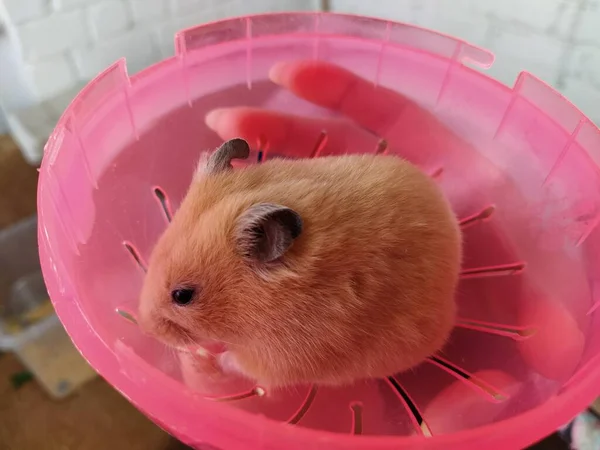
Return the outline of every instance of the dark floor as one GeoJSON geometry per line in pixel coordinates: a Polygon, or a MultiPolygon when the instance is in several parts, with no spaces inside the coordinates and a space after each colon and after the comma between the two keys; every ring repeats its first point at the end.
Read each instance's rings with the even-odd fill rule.
{"type": "Polygon", "coordinates": [[[21,219],[29,216],[35,213],[36,209],[37,170],[28,165],[23,159],[13,140],[7,135],[0,134],[0,229],[5,227],[21,219]]]}
{"type": "Polygon", "coordinates": [[[568,445],[556,434],[554,434],[549,437],[535,445],[529,448],[531,450],[569,450],[568,445]]]}
{"type": "MultiPolygon", "coordinates": [[[[561,438],[557,434],[553,434],[547,438],[531,447],[527,450],[569,450],[569,448],[561,438]]],[[[179,443],[174,441],[164,450],[185,450],[191,448],[179,443]]]]}
{"type": "MultiPolygon", "coordinates": [[[[52,401],[35,382],[30,382],[15,390],[10,377],[22,371],[23,367],[11,354],[0,354],[0,450],[30,450],[34,449],[59,450],[182,450],[186,447],[178,443],[149,421],[103,380],[97,379],[85,385],[77,394],[62,401],[52,401]]],[[[23,161],[17,148],[9,137],[0,135],[0,228],[35,213],[37,171],[23,161]]],[[[555,435],[531,448],[537,450],[566,450],[567,446],[555,435]]]]}

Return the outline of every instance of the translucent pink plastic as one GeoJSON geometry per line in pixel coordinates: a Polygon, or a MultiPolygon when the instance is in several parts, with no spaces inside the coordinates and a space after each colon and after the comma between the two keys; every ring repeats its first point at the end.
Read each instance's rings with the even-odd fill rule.
{"type": "MultiPolygon", "coordinates": [[[[176,55],[130,78],[121,60],[92,81],[68,108],[47,144],[39,184],[39,242],[45,279],[60,319],[85,358],[116,388],[160,426],[194,448],[249,449],[521,449],[565,423],[600,394],[600,130],[566,99],[531,74],[523,73],[511,89],[469,67],[491,65],[492,54],[462,41],[409,25],[343,15],[290,13],[231,19],[183,31],[176,36],[176,55]],[[302,386],[282,392],[267,392],[248,383],[210,384],[190,370],[189,356],[167,351],[115,311],[135,312],[144,267],[154,243],[183,197],[200,151],[216,147],[220,139],[204,125],[204,115],[214,107],[245,105],[313,115],[323,112],[268,82],[268,71],[277,61],[292,59],[321,59],[345,67],[381,86],[389,87],[418,101],[473,147],[459,162],[441,152],[423,168],[434,173],[463,222],[466,255],[458,299],[461,316],[450,342],[441,354],[412,371],[342,389],[302,386]]],[[[347,151],[375,152],[375,148],[351,148],[347,151]]]]}

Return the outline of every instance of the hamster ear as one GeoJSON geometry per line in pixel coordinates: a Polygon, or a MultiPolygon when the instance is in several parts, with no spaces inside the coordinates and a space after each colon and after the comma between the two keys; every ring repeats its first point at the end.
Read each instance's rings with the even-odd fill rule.
{"type": "Polygon", "coordinates": [[[268,263],[276,260],[285,254],[296,238],[301,234],[303,227],[303,222],[298,213],[291,209],[280,205],[268,203],[260,203],[249,208],[239,217],[235,232],[238,250],[246,258],[252,261],[263,263],[268,263]]]}
{"type": "Polygon", "coordinates": [[[231,162],[232,159],[244,159],[248,158],[250,151],[248,143],[244,140],[240,138],[235,138],[225,142],[213,152],[210,156],[204,155],[200,161],[196,173],[201,175],[208,174],[213,174],[232,169],[231,162]]]}

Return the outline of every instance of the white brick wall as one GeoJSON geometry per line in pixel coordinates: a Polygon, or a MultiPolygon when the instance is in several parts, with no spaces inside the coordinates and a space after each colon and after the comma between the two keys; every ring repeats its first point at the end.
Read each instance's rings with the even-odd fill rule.
{"type": "Polygon", "coordinates": [[[578,41],[592,44],[600,46],[600,2],[594,1],[587,4],[582,15],[581,21],[575,32],[575,36],[578,41]]]}
{"type": "Polygon", "coordinates": [[[96,2],[96,0],[52,0],[52,4],[55,9],[59,11],[66,10],[74,8],[81,7],[87,4],[92,4],[96,2]]]}
{"type": "MultiPolygon", "coordinates": [[[[23,69],[32,92],[39,100],[49,98],[76,84],[89,79],[120,57],[126,56],[131,74],[173,53],[173,34],[183,28],[229,16],[268,11],[318,9],[321,0],[0,0],[0,12],[15,43],[21,49],[23,69]]],[[[376,16],[412,23],[457,36],[493,51],[498,57],[489,74],[511,86],[521,70],[528,70],[562,90],[592,118],[600,122],[600,104],[597,100],[600,95],[600,0],[330,0],[331,10],[376,16]]]]}
{"type": "Polygon", "coordinates": [[[490,21],[485,15],[479,14],[471,8],[467,8],[466,2],[471,0],[458,1],[455,8],[448,8],[440,9],[438,5],[431,1],[426,1],[415,5],[414,20],[410,22],[453,36],[459,36],[467,41],[477,45],[483,45],[487,34],[490,28],[490,21]]]}
{"type": "Polygon", "coordinates": [[[535,29],[517,26],[518,27],[508,27],[496,28],[488,34],[487,41],[490,45],[498,49],[495,53],[496,61],[488,73],[506,84],[512,85],[522,70],[527,70],[548,82],[555,84],[563,56],[564,46],[562,41],[557,37],[545,34],[535,29]]]}
{"type": "Polygon", "coordinates": [[[89,8],[88,13],[88,17],[91,24],[93,35],[96,40],[100,41],[114,37],[126,30],[132,25],[128,5],[124,0],[105,0],[89,8]]]}
{"type": "Polygon", "coordinates": [[[181,29],[230,16],[249,13],[283,10],[318,10],[320,0],[190,0],[0,0],[0,17],[10,32],[11,40],[20,51],[25,77],[33,95],[40,101],[48,99],[83,81],[87,81],[121,57],[126,57],[129,73],[134,73],[174,53],[174,34],[181,29]]]}
{"type": "MultiPolygon", "coordinates": [[[[581,45],[575,49],[569,60],[569,79],[575,79],[587,82],[599,89],[600,89],[600,45],[599,47],[588,45],[581,45]]],[[[600,34],[600,27],[598,31],[600,34]]]]}
{"type": "Polygon", "coordinates": [[[86,25],[84,12],[79,10],[64,12],[57,12],[45,17],[17,26],[16,31],[25,61],[32,61],[61,52],[68,50],[74,46],[85,44],[89,39],[88,31],[86,25]]]}
{"type": "Polygon", "coordinates": [[[170,3],[171,10],[174,16],[179,17],[191,14],[198,14],[200,11],[210,13],[210,11],[221,8],[228,3],[237,3],[233,0],[171,0],[170,3]]]}
{"type": "Polygon", "coordinates": [[[41,17],[48,13],[49,9],[48,0],[4,0],[0,2],[0,17],[10,19],[11,23],[18,24],[41,17]]]}
{"type": "Polygon", "coordinates": [[[124,56],[127,60],[127,65],[129,73],[134,73],[154,63],[158,58],[158,52],[153,43],[151,33],[144,30],[135,30],[125,34],[121,34],[114,38],[105,40],[90,48],[85,47],[74,49],[72,53],[76,68],[77,68],[79,75],[85,79],[90,79],[106,68],[118,59],[124,56]]]}
{"type": "Polygon", "coordinates": [[[168,10],[167,4],[167,0],[132,0],[130,1],[133,19],[136,23],[143,23],[147,21],[158,21],[165,16],[168,10]]]}
{"type": "Polygon", "coordinates": [[[519,72],[527,70],[562,91],[594,121],[600,125],[600,0],[379,0],[375,1],[357,0],[330,0],[331,10],[336,11],[369,15],[416,24],[462,38],[494,52],[497,60],[487,73],[508,85],[513,85],[519,72]]]}
{"type": "Polygon", "coordinates": [[[25,66],[27,78],[33,93],[40,98],[47,98],[67,89],[77,81],[71,63],[65,54],[59,54],[50,58],[31,64],[25,66]]]}
{"type": "Polygon", "coordinates": [[[155,37],[157,41],[160,52],[163,58],[174,55],[174,36],[177,31],[194,26],[199,23],[216,21],[214,20],[232,15],[229,11],[226,3],[207,11],[197,11],[184,14],[180,11],[169,21],[164,23],[156,30],[155,37]]]}
{"type": "MultiPolygon", "coordinates": [[[[545,30],[558,24],[563,25],[571,16],[576,9],[578,1],[576,0],[559,1],[551,0],[513,0],[491,1],[484,1],[470,0],[474,10],[483,15],[493,16],[501,20],[508,22],[512,21],[525,27],[540,30],[545,30]]],[[[446,4],[452,1],[446,0],[446,4]]]]}

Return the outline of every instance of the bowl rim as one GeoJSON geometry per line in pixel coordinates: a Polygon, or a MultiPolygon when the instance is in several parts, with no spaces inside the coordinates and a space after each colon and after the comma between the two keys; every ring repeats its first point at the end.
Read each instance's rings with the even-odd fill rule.
{"type": "MultiPolygon", "coordinates": [[[[94,331],[77,303],[77,296],[69,283],[68,276],[61,272],[62,264],[53,251],[53,240],[45,225],[46,213],[54,214],[53,206],[45,204],[49,174],[54,158],[44,158],[41,165],[38,189],[38,237],[42,269],[49,293],[57,313],[67,332],[80,352],[96,370],[132,403],[160,425],[171,422],[166,416],[174,417],[174,412],[151,415],[150,411],[157,411],[156,404],[161,401],[184,402],[186,397],[194,397],[194,406],[202,407],[213,437],[219,432],[231,434],[232,430],[246,430],[246,438],[266,444],[295,441],[299,448],[320,447],[325,444],[329,448],[360,448],[383,449],[411,448],[417,444],[424,449],[454,448],[459,445],[488,443],[494,449],[499,444],[528,445],[564,424],[594,400],[593,393],[600,393],[600,355],[596,355],[582,368],[577,371],[568,395],[560,393],[528,411],[494,423],[445,435],[438,435],[425,439],[421,436],[356,436],[289,425],[269,418],[194,396],[177,382],[169,383],[165,374],[149,371],[146,382],[149,388],[144,396],[139,394],[133,399],[128,394],[129,390],[139,391],[134,380],[121,373],[116,353],[94,331]]],[[[392,24],[437,34],[477,49],[464,41],[420,27],[398,22],[356,15],[325,12],[285,12],[233,17],[205,24],[178,32],[176,42],[187,32],[206,29],[218,25],[256,18],[277,22],[284,16],[291,18],[311,17],[317,20],[325,16],[338,16],[356,24],[368,22],[385,26],[392,24]]],[[[56,137],[56,131],[67,119],[78,96],[63,114],[49,141],[56,137]]],[[[479,76],[508,90],[512,89],[485,75],[469,68],[475,76],[479,76]]],[[[188,438],[186,429],[171,425],[164,425],[165,428],[188,438]]],[[[137,80],[158,64],[167,64],[169,59],[161,61],[136,75],[137,80]]],[[[104,72],[87,84],[92,84],[103,76],[104,72]]],[[[176,56],[170,60],[173,65],[178,61],[176,56]]],[[[281,30],[278,34],[285,35],[285,31],[281,30]]]]}

